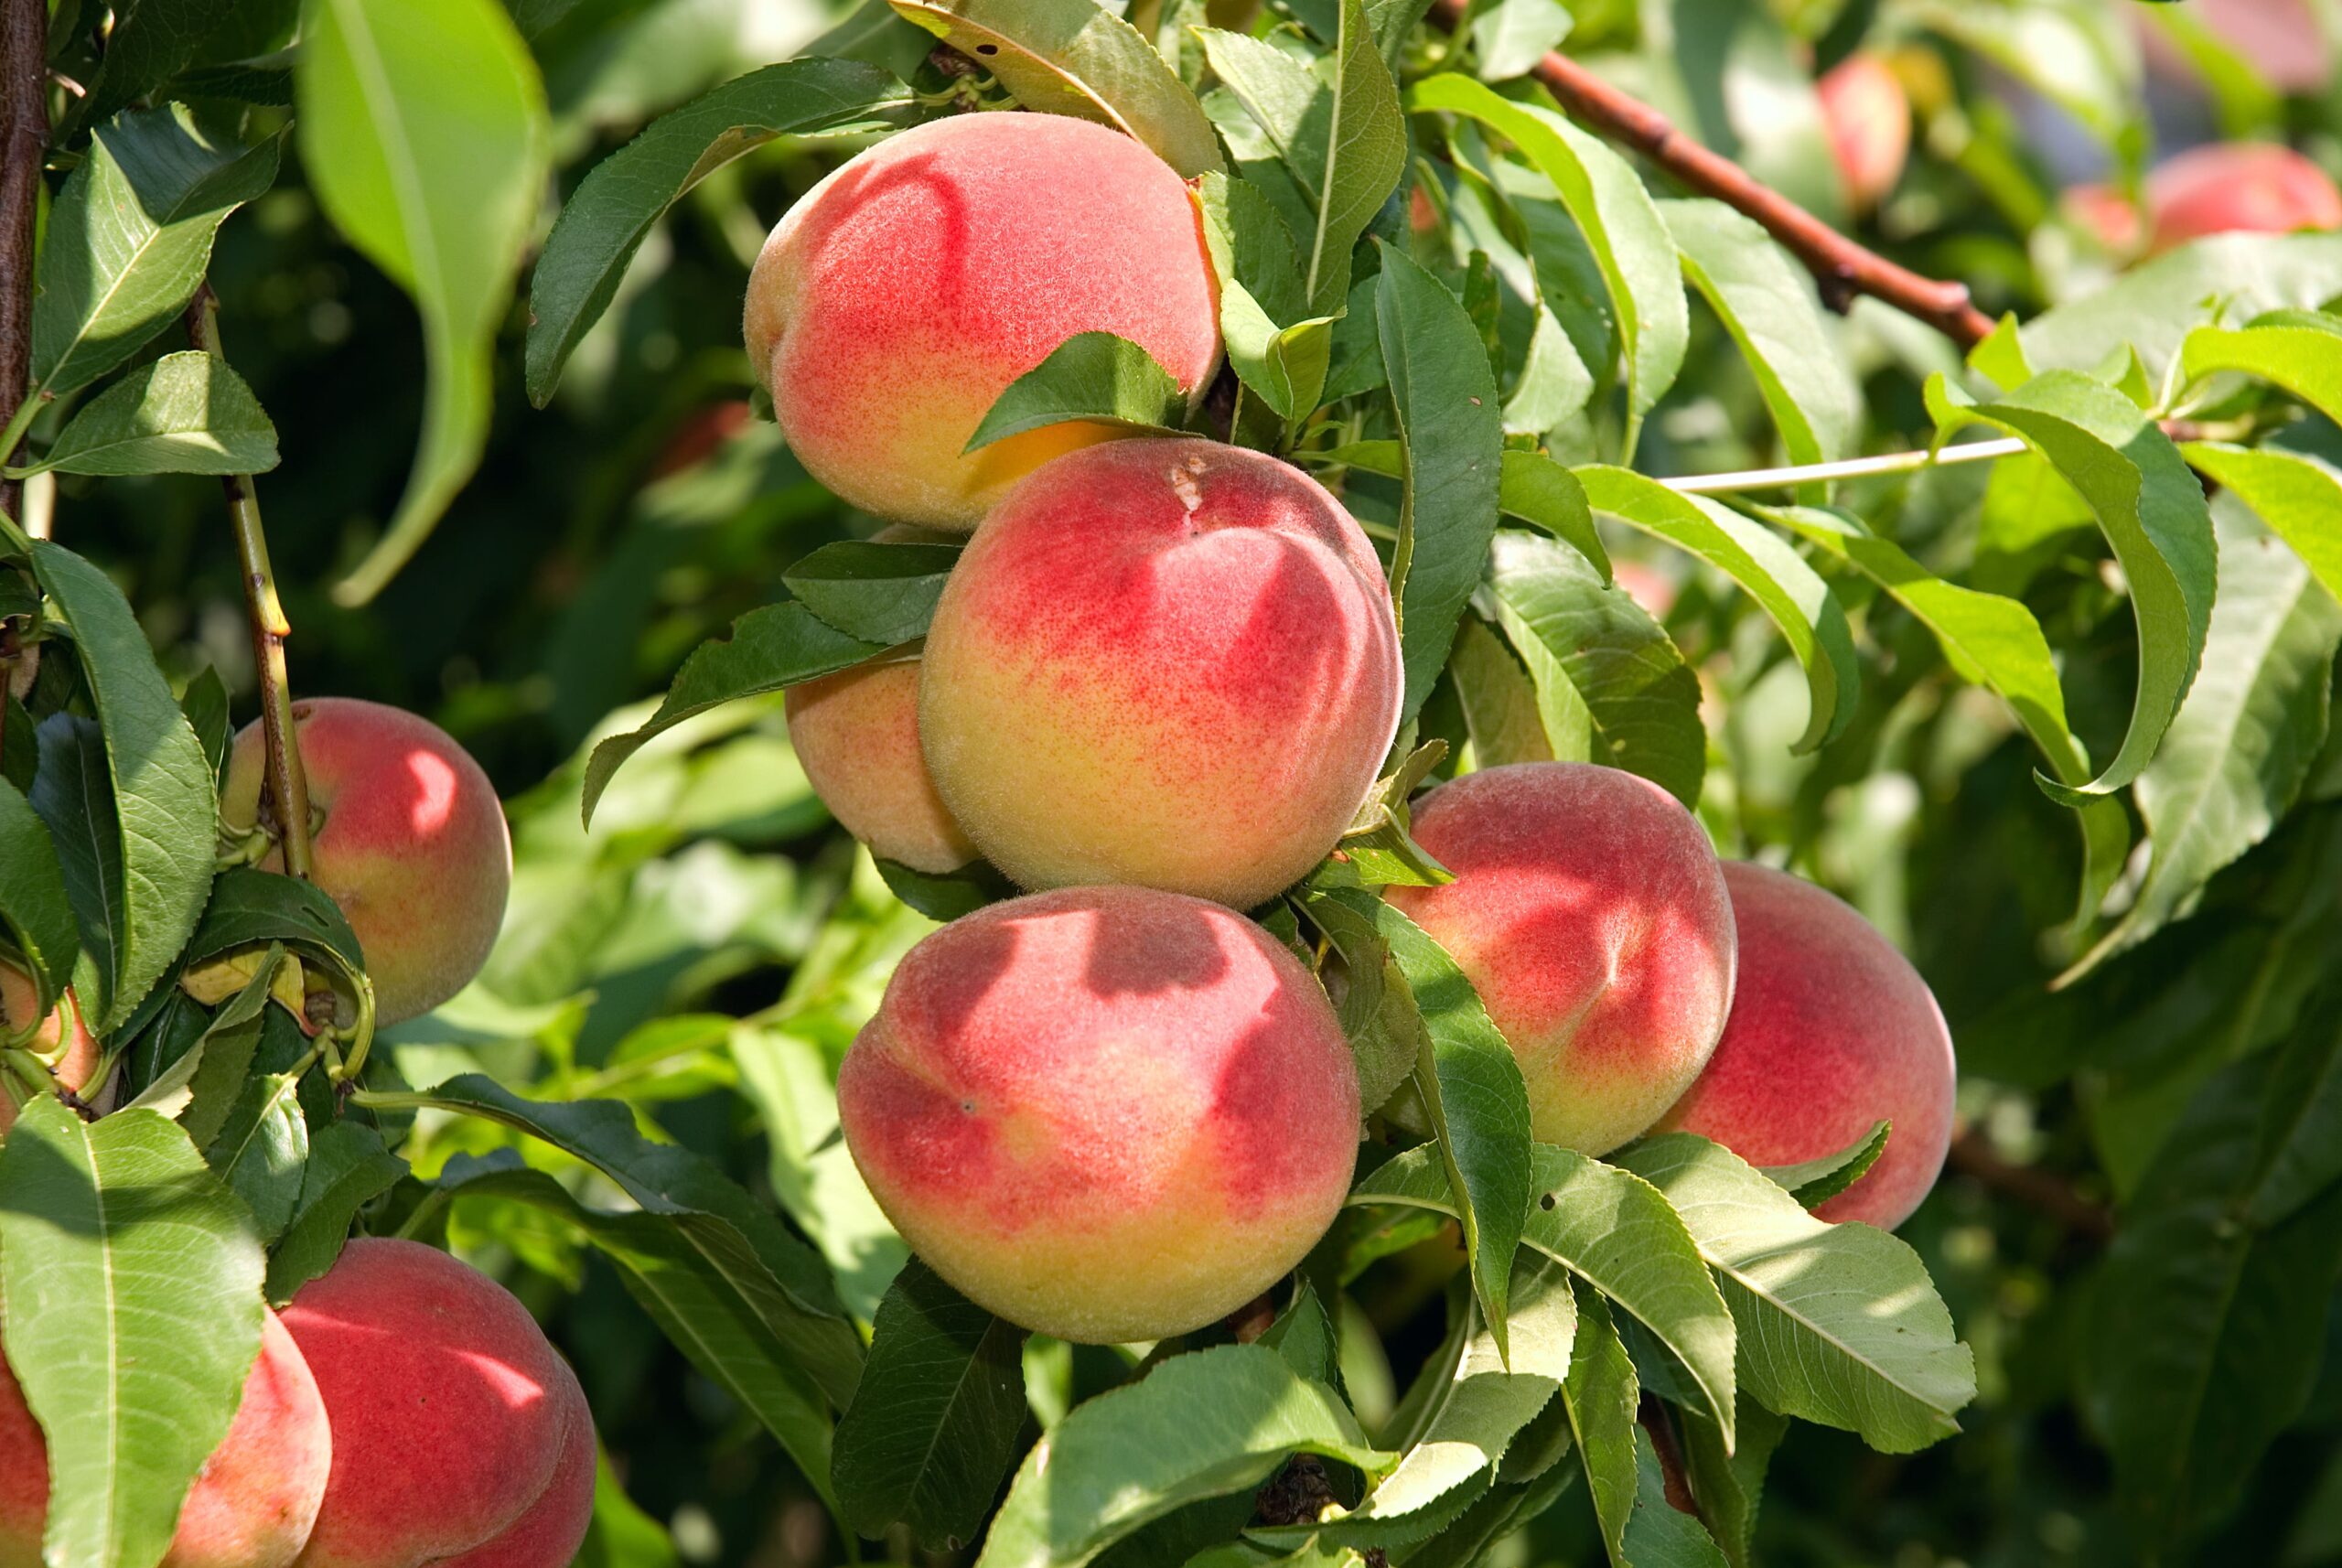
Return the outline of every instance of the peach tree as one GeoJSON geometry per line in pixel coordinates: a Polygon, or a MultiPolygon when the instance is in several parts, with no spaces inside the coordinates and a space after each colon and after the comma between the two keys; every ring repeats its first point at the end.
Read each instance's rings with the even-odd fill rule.
{"type": "Polygon", "coordinates": [[[2331,1561],[2342,1534],[2334,1304],[2342,1272],[2342,748],[2329,725],[2342,618],[2342,233],[2330,6],[2272,43],[2210,0],[870,0],[855,8],[596,0],[0,0],[0,1559],[76,1568],[923,1561],[1011,1565],[1925,1561],[2331,1561]],[[2175,81],[2219,142],[2159,162],[2175,81]]]}

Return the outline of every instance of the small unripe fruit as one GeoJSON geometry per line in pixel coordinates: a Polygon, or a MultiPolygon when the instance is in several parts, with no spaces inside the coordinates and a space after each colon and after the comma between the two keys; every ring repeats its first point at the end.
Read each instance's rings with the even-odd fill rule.
{"type": "MultiPolygon", "coordinates": [[[[54,1075],[60,1086],[77,1092],[85,1087],[100,1058],[100,1047],[81,1019],[79,1008],[61,1002],[28,1041],[27,1047],[46,1058],[55,1057],[54,1075]],[[69,1015],[72,1033],[68,1044],[64,1031],[69,1015]]],[[[29,1021],[38,996],[30,976],[14,965],[0,961],[0,1036],[11,1036],[29,1021]]],[[[0,1091],[0,1135],[12,1127],[19,1113],[15,1102],[0,1091]]]]}
{"type": "Polygon", "coordinates": [[[2237,231],[2274,233],[2342,229],[2342,192],[2323,168],[2293,149],[2273,144],[2229,143],[2194,147],[2156,166],[2147,177],[2146,190],[2153,250],[2163,251],[2216,233],[2237,231]]]}
{"type": "Polygon", "coordinates": [[[1127,882],[1251,907],[1295,881],[1331,850],[1372,784],[1396,728],[1402,682],[1390,594],[1370,542],[1331,494],[1295,468],[1262,454],[1199,439],[1114,442],[1058,458],[1023,482],[979,530],[945,586],[924,648],[919,724],[927,762],[951,816],[994,864],[1025,887],[1127,882]]]}
{"type": "Polygon", "coordinates": [[[1860,212],[1876,207],[1896,186],[1907,160],[1910,145],[1911,108],[1907,94],[1892,69],[1875,55],[1857,53],[1849,56],[1816,82],[1824,125],[1852,206],[1860,212]]]}
{"type": "MultiPolygon", "coordinates": [[[[325,1493],[332,1447],[325,1406],[302,1353],[275,1315],[263,1316],[260,1351],[226,1434],[199,1473],[182,1505],[172,1541],[159,1568],[288,1568],[300,1554],[325,1493]]],[[[50,1498],[46,1441],[12,1372],[0,1367],[0,1565],[33,1568],[41,1562],[41,1545],[50,1498]]]]}
{"type": "Polygon", "coordinates": [[[962,453],[998,394],[1074,335],[1107,331],[1139,343],[1191,394],[1208,382],[1219,355],[1216,288],[1195,201],[1176,173],[1135,139],[1087,121],[1031,113],[947,117],[894,135],[841,166],[797,203],[772,231],[748,283],[744,330],[753,371],[769,393],[782,434],[810,472],[846,500],[891,520],[971,529],[1004,488],[1049,456],[1116,435],[1116,427],[1089,421],[1055,424],[962,453]]]}
{"type": "MultiPolygon", "coordinates": [[[[378,1023],[386,1025],[425,1013],[455,994],[478,972],[495,941],[510,886],[511,857],[506,822],[493,787],[477,763],[445,732],[414,714],[372,702],[331,697],[306,699],[293,705],[296,735],[317,824],[311,837],[317,883],[338,904],[360,940],[375,993],[378,1023]]],[[[237,736],[227,768],[220,817],[231,835],[256,830],[265,767],[263,727],[256,722],[237,736]]],[[[273,845],[259,864],[271,871],[284,870],[282,850],[273,845]]]]}
{"type": "Polygon", "coordinates": [[[1727,863],[1724,868],[1732,900],[1740,950],[1739,984],[1722,1041],[1703,1074],[1660,1124],[1708,1137],[1758,1165],[1791,1165],[1832,1155],[1859,1141],[1882,1119],[1893,1123],[1885,1152],[1867,1174],[1816,1211],[1826,1220],[1863,1220],[1889,1230],[1909,1216],[1932,1187],[1946,1157],[1953,1121],[1956,1065],[1950,1034],[1931,991],[1905,957],[1858,913],[1821,888],[1789,875],[1749,863],[1727,863]]]}
{"type": "Polygon", "coordinates": [[[838,1073],[840,1119],[848,1147],[881,1207],[919,1256],[966,1295],[1010,1321],[1078,1343],[1155,1339],[1198,1328],[1241,1307],[1297,1263],[1330,1225],[1349,1186],[1359,1133],[1359,1097],[1351,1054],[1322,990],[1294,956],[1254,923],[1202,900],[1133,887],[1070,888],[991,905],[933,933],[907,954],[838,1073]]]}
{"type": "Polygon", "coordinates": [[[1527,763],[1475,772],[1434,789],[1413,808],[1413,837],[1456,876],[1443,887],[1389,887],[1385,896],[1445,946],[1465,972],[1520,1060],[1538,1140],[1598,1155],[1642,1133],[1693,1082],[1715,1048],[1733,995],[1735,947],[1731,911],[1718,860],[1696,820],[1660,787],[1620,770],[1581,763],[1527,763]]]}
{"type": "Polygon", "coordinates": [[[361,1238],[349,1241],[330,1271],[302,1287],[284,1314],[285,1324],[310,1362],[332,1431],[332,1468],[300,1568],[567,1568],[587,1531],[593,1505],[594,1443],[590,1413],[577,1380],[518,1300],[490,1279],[438,1250],[403,1240],[361,1238]]]}

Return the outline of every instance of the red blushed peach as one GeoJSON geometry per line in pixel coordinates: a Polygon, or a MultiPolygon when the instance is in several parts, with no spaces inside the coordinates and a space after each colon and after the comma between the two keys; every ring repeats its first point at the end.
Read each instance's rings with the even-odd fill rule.
{"type": "MultiPolygon", "coordinates": [[[[78,1007],[62,1002],[28,1041],[28,1048],[47,1058],[54,1058],[53,1072],[59,1085],[77,1091],[86,1087],[101,1056],[99,1046],[83,1023],[78,1007]],[[69,1016],[72,1032],[70,1043],[65,1042],[64,1029],[69,1016]]],[[[0,1036],[13,1036],[30,1018],[37,998],[30,975],[12,965],[0,961],[0,1036]]],[[[0,1136],[12,1127],[18,1114],[16,1102],[0,1091],[0,1136]]]]}
{"type": "Polygon", "coordinates": [[[1714,1049],[1733,997],[1735,950],[1731,909],[1717,858],[1695,819],[1657,785],[1617,769],[1579,763],[1528,763],[1475,772],[1434,789],[1413,808],[1413,836],[1456,876],[1443,887],[1390,887],[1385,896],[1445,946],[1464,970],[1521,1063],[1537,1139],[1590,1155],[1606,1153],[1646,1131],[1694,1081],[1714,1049]]]}
{"type": "Polygon", "coordinates": [[[2233,231],[2278,233],[2342,229],[2342,192],[2325,170],[2296,151],[2273,144],[2213,144],[2181,153],[2151,171],[2145,183],[2152,249],[2161,252],[2213,234],[2233,231]]]}
{"type": "MultiPolygon", "coordinates": [[[[378,1022],[387,1025],[427,1012],[453,995],[478,973],[495,940],[510,888],[511,859],[507,825],[494,789],[476,762],[446,733],[418,715],[379,703],[347,698],[312,698],[294,704],[295,730],[317,825],[311,834],[317,882],[339,907],[359,939],[375,992],[378,1022]]],[[[237,736],[226,773],[220,815],[229,834],[249,833],[258,825],[266,744],[257,722],[237,736]]],[[[273,846],[259,864],[272,871],[283,870],[282,851],[273,846]]]]}
{"type": "Polygon", "coordinates": [[[1909,153],[1911,109],[1907,94],[1893,70],[1875,55],[1859,53],[1849,56],[1816,82],[1824,125],[1853,207],[1864,211],[1881,203],[1900,178],[1909,153]]]}
{"type": "Polygon", "coordinates": [[[1215,284],[1193,198],[1173,169],[1132,137],[1085,121],[1031,113],[948,117],[897,134],[847,162],[800,199],[772,231],[748,283],[744,330],[751,363],[791,449],[814,476],[848,501],[892,520],[971,529],[1004,487],[1049,456],[1115,435],[1115,427],[1084,421],[1053,424],[962,454],[983,414],[1006,386],[1077,333],[1105,330],[1140,343],[1191,393],[1209,381],[1219,354],[1215,284]]]}
{"type": "MultiPolygon", "coordinates": [[[[225,1437],[205,1463],[187,1495],[162,1568],[288,1568],[300,1554],[325,1491],[332,1447],[326,1411],[308,1365],[283,1325],[271,1314],[263,1318],[260,1352],[225,1437]]],[[[12,1373],[0,1368],[0,1568],[39,1568],[50,1481],[45,1440],[12,1373]]]]}
{"type": "Polygon", "coordinates": [[[332,1466],[301,1568],[567,1568],[591,1522],[594,1448],[590,1413],[576,1379],[517,1299],[488,1277],[437,1250],[398,1239],[350,1240],[331,1270],[303,1287],[282,1316],[314,1371],[332,1432],[332,1466]]]}
{"type": "Polygon", "coordinates": [[[1752,864],[1724,865],[1739,941],[1741,977],[1723,1039],[1706,1070],[1660,1125],[1701,1134],[1760,1165],[1788,1165],[1825,1157],[1855,1144],[1882,1118],[1893,1125],[1879,1162],[1855,1184],[1816,1210],[1826,1220],[1863,1220],[1889,1230],[1907,1218],[1932,1187],[1947,1155],[1953,1116],[1956,1068],[1950,1036],[1932,993],[1903,955],[1854,910],[1827,892],[1793,875],[1752,864]]]}
{"type": "Polygon", "coordinates": [[[969,1297],[1015,1323],[1080,1343],[1155,1339],[1194,1329],[1234,1311],[1296,1264],[1330,1225],[1350,1182],[1359,1133],[1359,1096],[1352,1057],[1318,983],[1264,930],[1219,905],[1125,886],[1064,889],[989,906],[931,934],[907,954],[838,1074],[840,1117],[847,1145],[882,1208],[921,1257],[969,1297]]]}
{"type": "Polygon", "coordinates": [[[843,826],[878,855],[932,875],[950,872],[978,858],[978,853],[945,809],[921,756],[918,712],[920,660],[909,658],[868,663],[788,689],[786,702],[790,738],[814,789],[843,826]]]}
{"type": "Polygon", "coordinates": [[[1306,475],[1268,456],[1198,439],[1116,441],[1058,458],[1023,482],[979,530],[945,586],[924,648],[919,722],[926,760],[951,815],[994,864],[1026,887],[1133,883],[1250,907],[1301,877],[1330,850],[1372,784],[1397,725],[1402,679],[1390,593],[1369,542],[1337,500],[1306,475]]]}

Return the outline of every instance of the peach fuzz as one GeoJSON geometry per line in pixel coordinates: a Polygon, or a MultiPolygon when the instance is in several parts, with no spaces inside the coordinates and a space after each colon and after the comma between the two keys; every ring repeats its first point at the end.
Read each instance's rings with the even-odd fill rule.
{"type": "Polygon", "coordinates": [[[590,1524],[594,1445],[590,1414],[577,1380],[521,1303],[495,1282],[442,1251],[402,1239],[351,1240],[329,1272],[302,1287],[282,1316],[315,1372],[332,1432],[332,1468],[301,1568],[566,1568],[590,1524]]]}
{"type": "Polygon", "coordinates": [[[849,160],[798,201],[772,231],[749,278],[744,328],[752,371],[771,396],[776,418],[792,450],[813,476],[851,503],[896,521],[971,529],[1004,488],[1047,458],[1117,435],[1115,427],[1086,421],[1052,424],[963,454],[984,413],[1009,384],[1079,332],[1109,331],[1143,345],[1190,394],[1208,383],[1219,357],[1216,287],[1194,199],[1176,173],[1136,140],[1090,122],[1032,113],[951,116],[898,134],[849,160]]]}
{"type": "Polygon", "coordinates": [[[1396,729],[1402,680],[1390,592],[1370,542],[1333,496],[1299,470],[1264,455],[1199,439],[1112,442],[1058,458],[1021,484],[979,530],[945,585],[924,649],[919,722],[926,760],[951,814],[994,864],[1025,887],[1127,882],[1251,907],[1301,877],[1331,849],[1372,784],[1396,729]]]}
{"type": "MultiPolygon", "coordinates": [[[[358,699],[303,699],[293,709],[316,826],[311,835],[317,884],[337,902],[360,943],[376,997],[378,1023],[386,1025],[426,1013],[462,989],[484,965],[501,922],[510,882],[511,854],[506,821],[493,786],[475,761],[446,732],[413,713],[358,699]]],[[[226,771],[220,818],[230,835],[251,832],[257,826],[266,750],[261,724],[254,723],[237,736],[226,771]]],[[[272,871],[283,870],[282,852],[273,844],[259,864],[272,871]]]]}
{"type": "MultiPolygon", "coordinates": [[[[198,1474],[186,1498],[162,1568],[289,1568],[302,1551],[326,1488],[331,1446],[327,1413],[310,1369],[288,1332],[273,1314],[263,1316],[260,1349],[226,1434],[198,1474]]],[[[38,1568],[50,1485],[46,1443],[14,1376],[0,1368],[0,1568],[38,1568]]]]}
{"type": "Polygon", "coordinates": [[[2342,191],[2322,167],[2294,150],[2276,144],[2223,143],[2192,148],[2156,166],[2147,177],[2146,192],[2152,250],[2162,251],[2216,233],[2240,231],[2278,233],[2342,229],[2342,191]]]}
{"type": "Polygon", "coordinates": [[[1295,1265],[1330,1226],[1352,1177],[1361,1111],[1353,1058],[1322,990],[1297,961],[1261,928],[1217,904],[1128,886],[1069,888],[991,905],[933,933],[908,952],[838,1073],[840,1117],[848,1148],[883,1209],[920,1257],[969,1297],[1009,1320],[1072,1342],[1153,1340],[1198,1328],[1241,1307],[1295,1265]]]}
{"type": "Polygon", "coordinates": [[[1907,94],[1891,68],[1874,54],[1852,54],[1816,82],[1825,130],[1852,205],[1860,211],[1875,208],[1892,191],[1907,163],[1911,141],[1911,109],[1907,94]]]}
{"type": "MultiPolygon", "coordinates": [[[[77,1091],[86,1087],[101,1056],[98,1043],[87,1028],[77,1008],[61,1004],[33,1035],[27,1047],[46,1058],[54,1057],[53,1074],[62,1086],[77,1091]],[[63,1032],[70,1015],[72,1032],[70,1043],[65,1043],[63,1032]]],[[[0,961],[0,1036],[10,1036],[25,1026],[38,999],[30,975],[14,965],[0,961]]],[[[0,1093],[0,1135],[12,1127],[19,1112],[16,1104],[5,1093],[0,1093]]]]}
{"type": "Polygon", "coordinates": [[[1443,887],[1389,887],[1385,896],[1445,947],[1463,969],[1520,1061],[1538,1140],[1597,1155],[1645,1132],[1694,1081],[1714,1049],[1732,1000],[1736,950],[1729,902],[1718,861],[1697,821],[1664,789],[1629,773],[1595,765],[1558,762],[1509,765],[1469,774],[1433,790],[1413,808],[1413,837],[1456,876],[1443,887]]]}
{"type": "Polygon", "coordinates": [[[1854,1185],[1816,1210],[1826,1220],[1861,1220],[1890,1230],[1910,1215],[1931,1188],[1946,1158],[1952,1125],[1956,1069],[1950,1036],[1932,993],[1904,956],[1859,914],[1830,893],[1795,876],[1749,863],[1724,865],[1740,942],[1740,983],[1723,1039],[1706,1071],[1660,1123],[1665,1130],[1692,1132],[1723,1144],[1756,1165],[1787,1165],[1826,1157],[1852,1145],[1883,1118],[1893,1125],[1878,1163],[1854,1185]]]}

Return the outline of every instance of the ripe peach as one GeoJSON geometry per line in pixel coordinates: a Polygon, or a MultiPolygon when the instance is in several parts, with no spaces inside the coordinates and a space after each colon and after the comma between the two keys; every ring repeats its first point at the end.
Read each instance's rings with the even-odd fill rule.
{"type": "Polygon", "coordinates": [[[1260,927],[1213,903],[1158,891],[1112,886],[1064,889],[991,905],[929,935],[906,955],[838,1074],[840,1117],[847,1145],[882,1208],[921,1257],[971,1298],[1016,1323],[1079,1343],[1153,1339],[1194,1329],[1240,1307],[1296,1264],[1334,1219],[1353,1172],[1361,1108],[1353,1058],[1323,992],[1295,958],[1260,927]]]}
{"type": "MultiPolygon", "coordinates": [[[[288,1568],[300,1553],[325,1492],[332,1444],[325,1406],[303,1354],[274,1314],[264,1316],[260,1351],[227,1434],[199,1471],[182,1505],[171,1544],[160,1568],[288,1568]]],[[[12,1373],[0,1367],[0,1566],[38,1568],[50,1484],[46,1442],[12,1373]]]]}
{"type": "Polygon", "coordinates": [[[309,1359],[332,1430],[332,1468],[300,1568],[567,1568],[590,1523],[594,1448],[590,1413],[576,1379],[517,1299],[489,1278],[438,1250],[399,1239],[351,1240],[331,1270],[302,1288],[283,1314],[285,1326],[309,1359]]]}
{"type": "Polygon", "coordinates": [[[897,134],[847,162],[800,199],[772,231],[748,282],[744,330],[753,371],[771,395],[778,424],[805,467],[844,499],[889,519],[970,529],[1005,486],[1049,456],[1115,435],[1116,427],[1083,421],[1045,426],[963,455],[963,448],[996,396],[1073,335],[1098,329],[1139,342],[1191,393],[1209,381],[1219,354],[1216,288],[1194,199],[1176,173],[1136,140],[1096,124],[1055,115],[993,113],[944,118],[897,134]]]}
{"type": "Polygon", "coordinates": [[[1824,890],[1788,874],[1748,863],[1724,865],[1740,945],[1740,983],[1723,1039],[1705,1072],[1661,1122],[1663,1129],[1690,1131],[1725,1145],[1753,1164],[1779,1166],[1821,1158],[1852,1145],[1883,1118],[1893,1124],[1879,1162],[1853,1186],[1816,1210],[1827,1220],[1855,1219],[1891,1229],[1908,1216],[1930,1189],[1944,1162],[1951,1131],[1956,1069],[1950,1034],[1932,993],[1907,960],[1854,910],[1824,890]]]}
{"type": "Polygon", "coordinates": [[[1337,501],[1309,477],[1271,456],[1206,440],[1117,441],[1058,458],[1016,488],[978,532],[943,590],[925,646],[919,713],[924,755],[950,813],[993,863],[1025,887],[1129,882],[1250,907],[1299,878],[1330,850],[1370,787],[1396,728],[1402,682],[1389,590],[1368,540],[1337,501]]]}
{"type": "Polygon", "coordinates": [[[2151,171],[2145,183],[2154,251],[2164,251],[2208,235],[2231,231],[2282,233],[2298,231],[2342,229],[2342,192],[2322,167],[2293,149],[2273,144],[2227,143],[2199,146],[2179,154],[2151,171]]]}
{"type": "Polygon", "coordinates": [[[1816,82],[1824,125],[1852,204],[1858,211],[1875,208],[1892,189],[1905,168],[1910,146],[1911,108],[1907,94],[1893,70],[1875,54],[1858,53],[1849,56],[1816,82]]]}
{"type": "MultiPolygon", "coordinates": [[[[98,1044],[87,1028],[78,1009],[60,1004],[31,1038],[28,1047],[45,1058],[58,1052],[69,1011],[71,1019],[72,1037],[52,1069],[61,1086],[78,1091],[86,1086],[101,1055],[98,1044]]],[[[0,961],[0,1036],[13,1035],[29,1017],[37,998],[29,974],[14,965],[0,961]]],[[[0,1091],[0,1136],[12,1127],[18,1114],[16,1103],[0,1091]]]]}
{"type": "Polygon", "coordinates": [[[1525,763],[1474,772],[1434,789],[1413,809],[1415,839],[1456,876],[1443,887],[1390,887],[1385,896],[1446,948],[1465,971],[1521,1063],[1538,1140],[1597,1155],[1639,1135],[1693,1082],[1715,1048],[1732,998],[1736,951],[1729,901],[1717,859],[1697,821],[1659,786],[1622,771],[1585,763],[1525,763]]]}
{"type": "MultiPolygon", "coordinates": [[[[492,785],[475,761],[446,733],[418,715],[379,703],[347,698],[312,698],[294,704],[296,736],[317,822],[312,838],[317,885],[338,903],[361,944],[376,997],[378,1022],[387,1025],[427,1012],[461,990],[481,969],[498,933],[510,884],[511,856],[506,821],[492,785]]],[[[275,827],[258,822],[266,747],[257,722],[237,736],[227,768],[220,818],[231,835],[275,827]]],[[[261,865],[282,871],[282,852],[272,844],[261,865]]]]}

